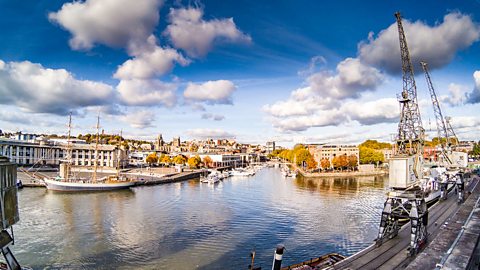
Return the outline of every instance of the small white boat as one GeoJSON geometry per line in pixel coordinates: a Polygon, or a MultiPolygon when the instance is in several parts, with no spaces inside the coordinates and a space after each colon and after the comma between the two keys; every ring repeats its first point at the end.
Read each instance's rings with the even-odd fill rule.
{"type": "Polygon", "coordinates": [[[217,174],[216,174],[213,173],[209,175],[200,179],[200,182],[205,183],[214,184],[220,182],[221,179],[219,178],[217,174]]]}
{"type": "Polygon", "coordinates": [[[222,174],[223,178],[227,178],[231,176],[231,172],[229,171],[226,171],[222,172],[222,174]]]}
{"type": "Polygon", "coordinates": [[[210,184],[214,184],[220,182],[220,179],[215,175],[209,175],[211,176],[207,177],[207,183],[210,184]]]}
{"type": "Polygon", "coordinates": [[[234,176],[252,176],[256,173],[255,172],[251,170],[241,169],[234,169],[233,171],[232,169],[231,175],[234,176]]]}

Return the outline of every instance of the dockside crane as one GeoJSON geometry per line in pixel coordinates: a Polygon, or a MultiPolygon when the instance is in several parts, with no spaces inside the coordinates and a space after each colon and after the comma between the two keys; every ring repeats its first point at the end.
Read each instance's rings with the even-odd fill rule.
{"type": "Polygon", "coordinates": [[[452,127],[450,123],[451,118],[447,116],[446,118],[445,116],[445,122],[447,130],[447,134],[450,139],[450,145],[453,147],[455,147],[459,142],[458,138],[452,127]]]}
{"type": "Polygon", "coordinates": [[[450,123],[450,117],[445,117],[444,119],[435,91],[428,68],[428,64],[425,62],[421,62],[422,67],[423,69],[433,105],[437,128],[437,135],[440,142],[442,158],[438,160],[438,165],[445,167],[449,170],[445,178],[438,179],[438,175],[436,181],[440,181],[441,193],[441,199],[446,199],[447,195],[448,185],[451,184],[456,185],[456,187],[458,198],[458,202],[463,202],[464,198],[464,182],[463,175],[461,172],[461,168],[466,166],[467,154],[462,152],[457,152],[453,149],[458,142],[458,139],[450,123]]]}
{"type": "MultiPolygon", "coordinates": [[[[440,106],[429,72],[427,63],[422,61],[421,63],[425,76],[428,88],[433,106],[436,122],[437,132],[437,136],[440,142],[441,148],[441,154],[443,157],[443,159],[448,163],[444,165],[450,165],[452,164],[447,151],[451,151],[452,139],[449,135],[449,131],[447,130],[447,126],[445,122],[445,118],[443,116],[440,106]]],[[[453,128],[451,131],[453,132],[453,128]]]]}
{"type": "Polygon", "coordinates": [[[409,254],[414,256],[427,240],[428,210],[425,199],[425,192],[422,188],[421,182],[423,174],[423,164],[424,130],[417,100],[417,91],[413,69],[400,13],[396,11],[395,15],[398,28],[402,67],[403,86],[401,94],[397,96],[400,106],[400,118],[393,157],[389,161],[389,182],[390,190],[385,201],[380,223],[378,236],[376,240],[377,246],[381,245],[385,239],[396,237],[401,226],[400,221],[409,220],[411,225],[411,232],[409,254]]]}

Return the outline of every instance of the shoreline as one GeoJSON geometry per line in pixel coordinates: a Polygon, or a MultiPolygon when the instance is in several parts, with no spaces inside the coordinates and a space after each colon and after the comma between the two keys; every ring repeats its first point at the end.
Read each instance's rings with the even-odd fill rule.
{"type": "Polygon", "coordinates": [[[342,177],[347,177],[368,176],[373,176],[388,175],[388,171],[381,171],[381,170],[369,172],[357,172],[359,171],[351,172],[332,172],[312,173],[308,173],[298,168],[297,169],[298,173],[302,175],[303,177],[308,178],[321,178],[342,177]]]}

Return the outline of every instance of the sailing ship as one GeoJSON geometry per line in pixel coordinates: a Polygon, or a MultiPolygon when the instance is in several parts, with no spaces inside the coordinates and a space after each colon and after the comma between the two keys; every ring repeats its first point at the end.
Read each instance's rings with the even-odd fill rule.
{"type": "Polygon", "coordinates": [[[45,178],[44,181],[48,190],[61,191],[69,191],[73,192],[78,191],[106,191],[122,189],[127,189],[135,185],[136,181],[131,181],[127,178],[120,175],[119,160],[120,160],[118,156],[117,159],[116,174],[100,178],[97,178],[98,160],[99,127],[99,115],[97,118],[97,130],[95,148],[95,157],[93,174],[91,178],[82,178],[72,174],[72,147],[70,138],[71,134],[71,113],[69,117],[67,144],[67,153],[65,162],[60,164],[60,168],[59,175],[54,178],[45,178]]]}

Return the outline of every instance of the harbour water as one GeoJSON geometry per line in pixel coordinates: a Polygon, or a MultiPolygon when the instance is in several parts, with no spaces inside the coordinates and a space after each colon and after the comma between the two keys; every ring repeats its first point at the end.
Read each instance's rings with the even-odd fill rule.
{"type": "Polygon", "coordinates": [[[256,253],[255,265],[270,270],[275,246],[281,243],[286,246],[283,265],[292,264],[331,252],[350,255],[371,244],[376,235],[385,196],[386,177],[371,177],[332,179],[321,179],[283,178],[278,169],[265,168],[252,177],[229,178],[215,185],[201,183],[197,180],[154,186],[137,187],[130,190],[101,193],[82,193],[76,194],[56,193],[42,189],[24,189],[19,192],[20,222],[15,227],[15,243],[13,251],[21,263],[36,269],[128,269],[133,267],[144,269],[246,269],[250,262],[249,252],[255,247],[256,253]]]}

